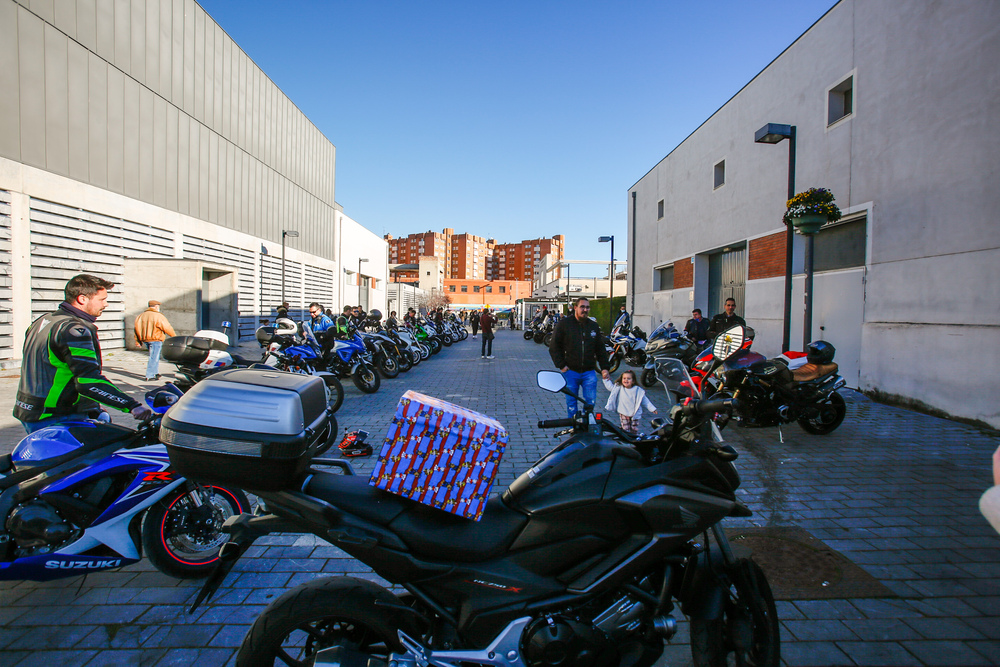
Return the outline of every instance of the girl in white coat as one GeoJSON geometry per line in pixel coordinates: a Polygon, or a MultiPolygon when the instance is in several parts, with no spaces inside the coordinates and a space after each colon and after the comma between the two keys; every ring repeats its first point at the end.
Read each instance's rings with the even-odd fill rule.
{"type": "Polygon", "coordinates": [[[603,380],[605,386],[611,393],[606,405],[606,409],[616,411],[619,416],[622,429],[632,434],[638,434],[638,428],[642,415],[642,408],[645,407],[653,413],[657,414],[657,409],[646,396],[644,389],[638,386],[635,374],[632,370],[625,370],[613,384],[608,378],[603,380]]]}

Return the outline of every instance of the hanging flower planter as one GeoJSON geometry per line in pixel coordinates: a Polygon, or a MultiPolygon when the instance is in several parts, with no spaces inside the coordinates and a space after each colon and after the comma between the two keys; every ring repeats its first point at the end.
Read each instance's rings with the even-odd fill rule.
{"type": "Polygon", "coordinates": [[[821,227],[828,222],[834,222],[840,220],[841,212],[838,206],[833,203],[835,199],[831,191],[823,188],[812,188],[797,194],[787,202],[787,208],[784,218],[785,223],[793,226],[799,234],[810,235],[818,233],[821,227]]]}

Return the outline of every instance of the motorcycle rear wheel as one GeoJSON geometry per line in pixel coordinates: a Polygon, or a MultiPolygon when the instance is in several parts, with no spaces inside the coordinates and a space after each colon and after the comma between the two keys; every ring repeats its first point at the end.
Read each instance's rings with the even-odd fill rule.
{"type": "Polygon", "coordinates": [[[236,658],[236,667],[272,667],[276,665],[304,666],[313,664],[319,650],[339,645],[359,654],[358,659],[373,658],[385,665],[391,652],[402,652],[397,633],[401,629],[411,636],[418,635],[397,609],[401,603],[397,597],[375,583],[349,577],[333,577],[312,580],[288,591],[272,602],[255,621],[243,641],[236,658]]]}
{"type": "Polygon", "coordinates": [[[824,403],[817,406],[819,412],[816,416],[811,418],[803,417],[798,420],[800,427],[808,433],[820,435],[828,434],[835,430],[844,420],[846,413],[846,404],[842,396],[838,392],[833,392],[824,403]]]}
{"type": "Polygon", "coordinates": [[[763,571],[753,560],[742,558],[726,569],[724,579],[728,585],[728,596],[721,618],[711,620],[692,618],[690,623],[692,657],[695,667],[724,667],[728,665],[763,667],[777,667],[780,663],[780,631],[774,598],[763,571]]]}
{"type": "Polygon", "coordinates": [[[211,498],[202,497],[200,506],[195,504],[193,494],[201,492],[185,483],[151,506],[144,516],[142,524],[142,537],[143,551],[153,565],[164,574],[183,579],[200,578],[208,575],[215,568],[220,547],[230,538],[222,530],[222,525],[229,517],[250,511],[250,503],[242,491],[215,485],[205,485],[200,488],[211,493],[211,498]]]}
{"type": "Polygon", "coordinates": [[[554,335],[550,332],[551,333],[546,333],[543,338],[543,344],[547,347],[549,347],[553,336],[554,335]]]}
{"type": "Polygon", "coordinates": [[[377,392],[380,386],[380,378],[378,373],[375,368],[364,364],[360,364],[352,375],[352,379],[356,387],[365,394],[372,394],[377,392]]]}
{"type": "Polygon", "coordinates": [[[322,375],[327,391],[328,406],[334,414],[341,406],[344,399],[344,392],[343,385],[337,377],[332,375],[322,375]]]}

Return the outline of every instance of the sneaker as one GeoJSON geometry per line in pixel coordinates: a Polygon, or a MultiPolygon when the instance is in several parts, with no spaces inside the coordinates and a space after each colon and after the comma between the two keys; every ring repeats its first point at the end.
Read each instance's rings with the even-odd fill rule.
{"type": "Polygon", "coordinates": [[[496,358],[492,355],[489,355],[485,358],[490,359],[494,359],[496,358]]]}
{"type": "Polygon", "coordinates": [[[485,355],[481,355],[481,358],[486,358],[485,355]]]}

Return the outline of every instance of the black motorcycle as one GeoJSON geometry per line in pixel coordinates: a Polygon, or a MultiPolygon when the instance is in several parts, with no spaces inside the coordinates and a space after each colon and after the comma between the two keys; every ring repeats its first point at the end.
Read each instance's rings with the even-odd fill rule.
{"type": "MultiPolygon", "coordinates": [[[[835,347],[826,341],[815,341],[807,347],[806,364],[792,370],[784,356],[769,360],[762,355],[747,349],[741,349],[724,360],[714,374],[722,376],[722,384],[715,397],[731,396],[738,399],[739,407],[734,416],[740,425],[746,427],[768,427],[795,422],[808,433],[822,435],[832,432],[843,422],[846,414],[846,405],[843,397],[836,391],[847,383],[838,373],[838,365],[834,363],[835,347]]],[[[734,327],[717,337],[715,347],[737,344],[744,334],[744,327],[734,327]]]]}
{"type": "MultiPolygon", "coordinates": [[[[407,592],[399,595],[369,581],[352,577],[323,577],[296,587],[272,602],[253,624],[236,658],[239,667],[303,664],[369,667],[492,665],[500,667],[605,666],[651,667],[677,629],[675,608],[691,619],[691,644],[695,665],[725,665],[732,656],[738,664],[772,667],[779,664],[779,627],[774,601],[763,571],[751,560],[734,558],[720,523],[725,517],[752,515],[734,496],[741,479],[733,464],[738,452],[714,439],[713,417],[731,410],[733,400],[698,401],[684,367],[669,359],[659,373],[668,389],[686,398],[649,439],[636,440],[587,408],[575,418],[541,421],[539,428],[568,428],[570,437],[538,461],[501,495],[490,499],[480,522],[473,522],[376,489],[342,460],[314,460],[286,466],[287,479],[278,478],[266,459],[258,459],[268,489],[254,490],[268,511],[258,516],[243,515],[226,523],[232,539],[220,551],[220,564],[195,602],[195,608],[215,591],[237,560],[259,537],[276,532],[310,532],[335,544],[407,592]],[[339,466],[345,475],[321,468],[323,464],[339,466]]],[[[228,476],[229,467],[172,458],[175,466],[204,480],[228,476]]],[[[549,392],[567,391],[561,373],[540,370],[537,384],[549,392]]],[[[256,475],[242,458],[242,478],[250,484],[256,475]]]]}

